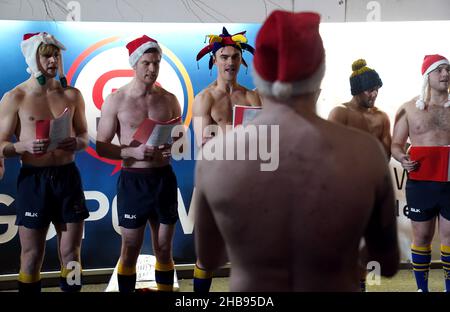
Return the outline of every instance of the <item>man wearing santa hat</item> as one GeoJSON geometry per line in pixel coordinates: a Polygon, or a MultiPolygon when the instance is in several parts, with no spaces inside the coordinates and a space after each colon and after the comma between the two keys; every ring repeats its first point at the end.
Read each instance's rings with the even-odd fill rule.
{"type": "Polygon", "coordinates": [[[87,126],[84,100],[79,90],[68,86],[63,74],[61,52],[66,49],[55,37],[45,32],[24,35],[21,47],[31,77],[5,94],[0,104],[0,157],[20,157],[22,164],[18,180],[18,187],[16,201],[17,214],[16,223],[19,227],[19,233],[21,248],[19,283],[19,291],[30,292],[37,292],[41,290],[40,272],[44,256],[46,237],[50,222],[54,224],[57,233],[58,249],[61,265],[60,286],[63,291],[78,291],[82,288],[79,277],[69,281],[70,277],[81,274],[80,251],[83,233],[84,221],[89,215],[86,205],[79,172],[74,162],[75,152],[83,150],[88,144],[87,126]],[[48,131],[41,131],[40,125],[45,124],[50,125],[51,120],[64,113],[68,114],[66,127],[71,134],[47,152],[50,142],[48,131]],[[13,135],[17,138],[14,143],[10,140],[13,135]],[[54,79],[59,72],[60,82],[54,79]]]}
{"type": "Polygon", "coordinates": [[[135,291],[136,273],[136,265],[143,241],[146,224],[150,222],[154,254],[156,258],[155,275],[158,291],[173,291],[174,267],[172,245],[176,223],[178,219],[177,188],[177,180],[170,164],[170,146],[149,146],[135,142],[133,136],[143,121],[150,119],[163,122],[175,119],[181,116],[181,109],[176,97],[157,84],[162,51],[157,41],[144,35],[127,44],[130,66],[135,70],[134,78],[127,84],[108,96],[103,105],[97,131],[96,149],[99,155],[106,158],[122,160],[122,168],[118,182],[118,218],[121,229],[122,243],[118,272],[119,292],[131,292],[135,291]],[[111,143],[116,133],[121,146],[111,143]]]}
{"type": "MultiPolygon", "coordinates": [[[[207,270],[213,270],[222,265],[229,259],[231,266],[230,290],[235,291],[359,291],[358,250],[361,237],[365,237],[369,252],[369,259],[380,263],[382,276],[392,276],[397,270],[399,260],[393,190],[384,151],[373,136],[320,118],[316,113],[316,104],[325,70],[325,52],[319,31],[320,15],[310,12],[273,11],[263,24],[257,36],[254,59],[254,80],[264,104],[261,113],[248,125],[277,125],[279,129],[279,165],[277,171],[260,171],[259,162],[250,160],[198,160],[196,171],[197,202],[195,218],[195,233],[197,257],[207,270]]],[[[269,136],[267,130],[245,138],[236,138],[236,145],[264,140],[269,136]]],[[[234,132],[228,132],[224,140],[233,140],[234,132]]],[[[220,139],[213,138],[211,144],[220,139]]]]}
{"type": "Polygon", "coordinates": [[[403,104],[397,112],[392,141],[392,155],[408,172],[408,179],[406,185],[406,196],[408,207],[408,216],[411,220],[412,226],[413,241],[411,247],[413,268],[418,290],[424,292],[428,291],[428,277],[431,260],[431,247],[437,220],[438,220],[441,249],[441,257],[444,271],[446,292],[450,292],[450,184],[449,180],[450,122],[449,74],[450,68],[448,59],[438,54],[424,56],[422,67],[422,89],[419,96],[403,104]],[[412,146],[407,150],[407,139],[412,146]]]}
{"type": "MultiPolygon", "coordinates": [[[[385,150],[388,161],[390,158],[390,148],[391,144],[390,123],[389,118],[386,113],[375,107],[375,103],[378,93],[379,88],[381,88],[383,84],[377,72],[367,66],[365,59],[358,59],[352,63],[352,73],[350,77],[350,83],[352,98],[349,102],[343,104],[332,109],[328,117],[328,120],[361,130],[365,132],[369,133],[379,140],[385,150]]],[[[367,263],[367,252],[364,241],[361,245],[361,287],[362,291],[366,291],[366,277],[367,271],[366,267],[367,263]]]]}

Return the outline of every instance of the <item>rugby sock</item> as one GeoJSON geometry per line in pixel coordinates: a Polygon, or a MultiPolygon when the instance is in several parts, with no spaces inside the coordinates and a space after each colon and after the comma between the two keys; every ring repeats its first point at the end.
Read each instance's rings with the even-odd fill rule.
{"type": "Polygon", "coordinates": [[[61,268],[60,279],[60,289],[64,292],[78,292],[81,290],[82,286],[82,273],[80,270],[80,274],[79,279],[77,282],[78,277],[76,276],[69,276],[69,280],[68,281],[68,276],[73,270],[68,269],[64,267],[61,268]]]}
{"type": "Polygon", "coordinates": [[[194,275],[193,284],[194,292],[205,293],[209,292],[212,280],[212,272],[199,268],[196,263],[194,270],[194,275]]]}
{"type": "Polygon", "coordinates": [[[416,282],[418,289],[424,292],[428,292],[428,278],[431,260],[431,246],[417,246],[413,244],[411,245],[412,259],[413,269],[416,282]]]}
{"type": "Polygon", "coordinates": [[[119,261],[118,268],[118,281],[119,291],[122,292],[127,292],[127,293],[136,291],[135,290],[136,278],[136,268],[135,266],[131,267],[127,267],[123,265],[121,261],[119,261]]]}
{"type": "Polygon", "coordinates": [[[450,292],[450,246],[446,246],[441,244],[441,259],[444,272],[445,286],[446,292],[450,292]]]}
{"type": "Polygon", "coordinates": [[[21,271],[19,272],[18,283],[18,289],[19,293],[40,293],[41,291],[41,281],[40,272],[38,272],[34,274],[28,274],[21,271]]]}
{"type": "Polygon", "coordinates": [[[168,292],[173,291],[174,273],[174,263],[172,262],[165,264],[156,261],[155,270],[155,278],[157,285],[158,292],[159,291],[166,291],[168,292]]]}

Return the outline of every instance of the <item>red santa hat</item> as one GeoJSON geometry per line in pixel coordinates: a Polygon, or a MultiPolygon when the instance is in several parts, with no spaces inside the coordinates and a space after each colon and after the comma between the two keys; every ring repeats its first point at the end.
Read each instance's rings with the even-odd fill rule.
{"type": "Polygon", "coordinates": [[[126,46],[129,52],[129,62],[131,67],[134,67],[137,62],[139,59],[144,53],[144,52],[150,48],[156,48],[161,55],[162,51],[157,41],[145,35],[143,35],[143,36],[133,40],[133,41],[129,42],[126,46]]]}
{"type": "MultiPolygon", "coordinates": [[[[37,81],[42,81],[43,74],[39,69],[37,62],[37,50],[41,44],[49,44],[53,45],[57,47],[61,50],[66,50],[63,44],[58,41],[54,36],[45,32],[38,33],[28,33],[23,36],[23,40],[21,43],[21,49],[28,67],[27,72],[33,75],[39,80],[37,81]]],[[[62,57],[59,63],[60,68],[62,68],[62,57]]]]}
{"type": "Polygon", "coordinates": [[[255,86],[261,94],[283,100],[295,95],[310,93],[318,90],[325,72],[325,52],[319,30],[320,17],[317,13],[309,12],[295,13],[277,10],[271,13],[262,26],[257,36],[254,57],[254,70],[253,74],[255,86]]]}
{"type": "MultiPolygon", "coordinates": [[[[435,53],[434,55],[426,55],[424,58],[421,71],[422,73],[423,80],[421,93],[418,100],[416,102],[416,107],[420,109],[420,110],[424,110],[426,105],[425,102],[428,97],[428,91],[429,85],[428,78],[429,74],[443,64],[449,64],[449,61],[444,57],[435,53]]],[[[450,106],[448,101],[445,107],[450,106]]],[[[450,96],[449,99],[450,101],[450,96]]]]}

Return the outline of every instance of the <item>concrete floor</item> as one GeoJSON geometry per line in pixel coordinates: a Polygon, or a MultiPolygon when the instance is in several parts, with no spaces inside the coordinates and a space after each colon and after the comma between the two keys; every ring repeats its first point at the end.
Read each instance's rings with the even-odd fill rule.
{"type": "MultiPolygon", "coordinates": [[[[379,285],[367,285],[368,292],[415,292],[417,291],[413,274],[411,270],[400,270],[394,277],[389,279],[385,278],[381,278],[379,285]]],[[[429,288],[431,292],[444,292],[444,282],[442,269],[434,269],[430,271],[429,284],[429,288]]],[[[229,278],[214,278],[212,283],[211,292],[229,292],[228,284],[229,278]]],[[[106,288],[107,284],[89,284],[83,286],[82,292],[103,292],[106,288]]],[[[192,279],[179,279],[180,292],[192,292],[193,287],[192,283],[192,279]]],[[[60,291],[58,287],[43,288],[43,292],[56,292],[60,291]]]]}

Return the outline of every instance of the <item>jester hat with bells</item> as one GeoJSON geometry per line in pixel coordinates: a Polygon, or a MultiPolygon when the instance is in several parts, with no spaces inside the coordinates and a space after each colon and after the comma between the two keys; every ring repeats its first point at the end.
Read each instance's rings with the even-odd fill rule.
{"type": "MultiPolygon", "coordinates": [[[[40,85],[45,85],[47,79],[39,69],[37,58],[37,52],[39,47],[43,44],[53,45],[60,49],[61,51],[66,49],[62,43],[57,40],[54,36],[45,32],[38,33],[28,33],[23,36],[23,40],[21,43],[21,49],[28,67],[27,72],[33,75],[37,80],[40,85]]],[[[62,57],[62,53],[59,53],[58,68],[58,72],[61,84],[63,88],[67,88],[67,81],[64,74],[62,57]]]]}
{"type": "MultiPolygon", "coordinates": [[[[206,38],[209,38],[209,44],[202,49],[197,55],[196,60],[198,61],[207,54],[210,53],[209,65],[209,69],[211,70],[214,62],[213,59],[214,54],[220,49],[226,46],[232,46],[241,51],[241,55],[244,49],[254,55],[254,48],[248,44],[247,45],[248,40],[245,36],[246,31],[230,35],[225,27],[223,27],[222,34],[218,35],[207,35],[206,38]]],[[[244,59],[242,57],[242,63],[245,67],[249,67],[248,66],[244,59]]]]}

